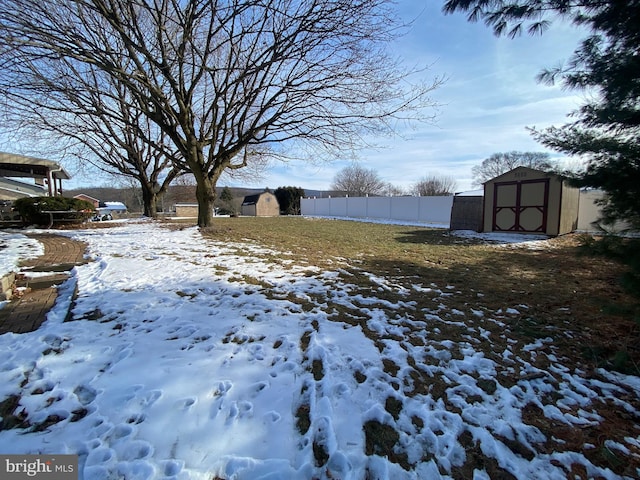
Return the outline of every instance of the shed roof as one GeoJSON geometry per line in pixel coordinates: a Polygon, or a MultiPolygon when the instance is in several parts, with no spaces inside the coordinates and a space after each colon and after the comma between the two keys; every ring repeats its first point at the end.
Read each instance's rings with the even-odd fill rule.
{"type": "Polygon", "coordinates": [[[550,172],[542,170],[538,170],[534,168],[524,167],[517,167],[508,171],[483,183],[485,185],[491,182],[500,181],[504,177],[511,175],[515,172],[528,172],[534,175],[537,175],[541,177],[556,177],[562,180],[568,178],[564,176],[554,172],[550,172]]]}
{"type": "Polygon", "coordinates": [[[262,195],[269,192],[263,192],[258,194],[250,195],[245,196],[242,205],[252,205],[257,203],[261,195],[262,195]]]}
{"type": "Polygon", "coordinates": [[[553,177],[557,177],[564,178],[559,175],[553,172],[538,170],[523,166],[519,166],[502,174],[484,182],[483,185],[486,185],[487,183],[499,181],[505,177],[512,175],[515,172],[529,172],[536,175],[540,176],[553,177]]]}

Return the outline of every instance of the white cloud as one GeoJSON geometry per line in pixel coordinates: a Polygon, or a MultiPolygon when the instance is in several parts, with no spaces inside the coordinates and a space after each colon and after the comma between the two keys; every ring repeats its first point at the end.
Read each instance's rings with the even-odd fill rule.
{"type": "MultiPolygon", "coordinates": [[[[415,1],[400,4],[402,16],[416,20],[408,36],[402,39],[397,48],[405,60],[412,65],[432,65],[429,75],[447,75],[448,81],[432,95],[442,105],[436,126],[421,126],[414,131],[404,131],[402,137],[385,142],[385,149],[361,151],[361,161],[364,166],[375,169],[387,181],[406,188],[426,173],[438,173],[456,177],[460,189],[471,188],[471,167],[494,153],[513,150],[530,151],[550,151],[533,140],[526,127],[542,128],[566,123],[568,114],[584,102],[581,96],[558,86],[541,85],[534,78],[544,67],[551,67],[569,58],[580,37],[580,32],[566,24],[558,23],[542,36],[532,37],[524,35],[515,39],[498,38],[483,24],[468,23],[462,14],[445,16],[438,10],[441,6],[415,1]]],[[[274,167],[267,178],[270,185],[299,184],[308,189],[328,189],[335,173],[349,163],[345,161],[319,167],[294,162],[285,168],[274,167]]]]}
{"type": "MultiPolygon", "coordinates": [[[[365,167],[375,169],[387,181],[403,187],[409,186],[426,173],[440,173],[456,177],[460,189],[470,188],[470,168],[494,153],[513,150],[545,151],[544,147],[533,140],[525,127],[532,126],[541,128],[564,123],[567,115],[582,103],[582,98],[574,92],[536,83],[535,77],[544,67],[551,67],[569,58],[582,33],[568,24],[558,23],[542,36],[534,37],[524,35],[515,39],[498,38],[482,23],[468,23],[464,14],[445,15],[440,12],[441,3],[406,0],[398,5],[400,15],[408,21],[415,20],[409,33],[393,47],[411,66],[432,65],[426,73],[427,78],[443,75],[448,77],[447,82],[433,93],[433,99],[442,104],[436,125],[419,125],[414,130],[406,129],[399,138],[377,140],[384,148],[360,152],[360,160],[365,167]]],[[[352,161],[345,156],[344,161],[309,164],[295,160],[286,164],[277,163],[261,178],[254,180],[223,180],[221,184],[256,187],[294,185],[309,189],[328,189],[337,171],[352,161]]],[[[73,183],[87,185],[97,177],[93,176],[73,183]]]]}

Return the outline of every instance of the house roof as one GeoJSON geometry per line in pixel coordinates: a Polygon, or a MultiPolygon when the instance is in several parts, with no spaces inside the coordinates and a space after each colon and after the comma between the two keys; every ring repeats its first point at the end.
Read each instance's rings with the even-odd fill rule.
{"type": "Polygon", "coordinates": [[[88,199],[91,201],[100,202],[98,201],[100,200],[93,197],[85,194],[79,194],[77,195],[76,195],[72,198],[81,199],[88,199]]]}
{"type": "Polygon", "coordinates": [[[4,153],[0,152],[0,176],[7,177],[47,178],[50,172],[54,179],[69,179],[72,177],[59,164],[53,161],[39,158],[8,153],[4,153]]]}
{"type": "Polygon", "coordinates": [[[40,196],[44,195],[45,191],[44,187],[39,185],[31,184],[7,178],[0,178],[0,190],[31,197],[40,196]]]}

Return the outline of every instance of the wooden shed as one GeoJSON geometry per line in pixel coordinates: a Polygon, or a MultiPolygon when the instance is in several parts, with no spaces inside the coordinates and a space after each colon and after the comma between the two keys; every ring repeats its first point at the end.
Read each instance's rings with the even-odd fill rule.
{"type": "Polygon", "coordinates": [[[579,189],[569,185],[566,179],[558,175],[525,167],[518,167],[488,181],[484,185],[483,231],[490,232],[538,233],[553,236],[569,233],[577,229],[579,205],[579,189]]]}
{"type": "Polygon", "coordinates": [[[280,215],[280,209],[278,201],[275,195],[269,192],[263,192],[253,195],[245,196],[241,208],[241,214],[244,216],[276,216],[280,215]]]}

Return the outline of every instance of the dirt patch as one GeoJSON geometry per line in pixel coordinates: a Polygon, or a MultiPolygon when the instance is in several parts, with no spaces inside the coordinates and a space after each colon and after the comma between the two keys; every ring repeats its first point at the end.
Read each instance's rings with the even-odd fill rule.
{"type": "Polygon", "coordinates": [[[296,420],[296,426],[298,431],[301,435],[305,435],[308,431],[311,425],[310,414],[310,406],[307,404],[301,404],[297,409],[295,414],[296,420]]]}
{"type": "Polygon", "coordinates": [[[399,464],[406,470],[410,470],[411,466],[405,453],[396,453],[396,446],[399,441],[399,434],[394,428],[388,425],[373,420],[365,423],[363,427],[365,435],[365,453],[368,455],[377,455],[388,458],[391,462],[399,464]]]}
{"type": "Polygon", "coordinates": [[[16,395],[12,395],[0,402],[0,417],[2,417],[0,424],[0,430],[7,430],[15,428],[28,428],[30,425],[27,419],[26,409],[20,410],[20,397],[16,395]]]}

